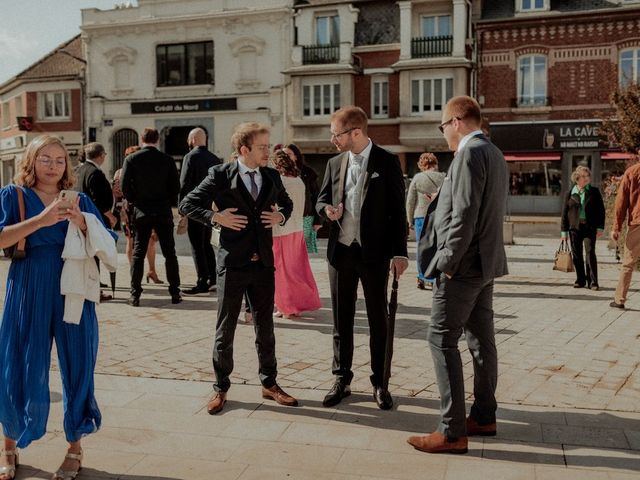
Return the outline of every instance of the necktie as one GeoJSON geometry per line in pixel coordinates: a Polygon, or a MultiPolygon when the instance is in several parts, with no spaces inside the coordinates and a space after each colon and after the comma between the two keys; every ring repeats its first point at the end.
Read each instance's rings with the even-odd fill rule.
{"type": "Polygon", "coordinates": [[[350,168],[350,173],[352,184],[355,186],[357,183],[360,176],[362,164],[364,159],[364,157],[358,154],[357,154],[352,157],[352,164],[350,168]]]}
{"type": "Polygon", "coordinates": [[[259,193],[257,183],[256,185],[255,179],[256,171],[249,171],[245,173],[250,176],[251,187],[250,192],[252,197],[254,201],[257,199],[259,193]]]}

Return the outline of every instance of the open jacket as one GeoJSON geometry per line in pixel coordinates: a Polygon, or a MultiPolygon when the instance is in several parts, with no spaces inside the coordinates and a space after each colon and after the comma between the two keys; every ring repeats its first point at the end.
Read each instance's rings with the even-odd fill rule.
{"type": "MultiPolygon", "coordinates": [[[[590,186],[585,192],[585,202],[584,206],[586,218],[586,224],[595,229],[603,230],[605,222],[605,208],[601,193],[597,187],[590,186]]],[[[571,229],[578,230],[580,223],[580,198],[578,194],[572,194],[572,188],[568,194],[563,206],[561,225],[561,232],[567,232],[571,229]]]]}

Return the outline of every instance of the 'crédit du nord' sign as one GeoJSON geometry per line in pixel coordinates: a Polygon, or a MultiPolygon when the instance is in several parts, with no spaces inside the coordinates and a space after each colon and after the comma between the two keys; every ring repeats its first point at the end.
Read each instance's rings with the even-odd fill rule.
{"type": "Polygon", "coordinates": [[[137,102],[131,103],[131,114],[155,114],[178,113],[188,113],[208,111],[222,111],[237,110],[237,99],[233,96],[232,98],[180,100],[144,102],[137,102]]]}

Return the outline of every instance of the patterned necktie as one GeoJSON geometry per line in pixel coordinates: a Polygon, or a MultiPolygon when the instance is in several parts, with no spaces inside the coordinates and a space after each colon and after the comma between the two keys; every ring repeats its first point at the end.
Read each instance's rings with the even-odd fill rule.
{"type": "Polygon", "coordinates": [[[358,154],[357,154],[352,157],[352,164],[349,171],[351,178],[352,184],[355,186],[357,183],[360,176],[363,161],[364,157],[358,154]]]}
{"type": "Polygon", "coordinates": [[[256,171],[249,171],[245,173],[250,176],[251,188],[250,192],[252,197],[254,201],[257,199],[259,193],[257,183],[256,185],[255,179],[256,171]]]}

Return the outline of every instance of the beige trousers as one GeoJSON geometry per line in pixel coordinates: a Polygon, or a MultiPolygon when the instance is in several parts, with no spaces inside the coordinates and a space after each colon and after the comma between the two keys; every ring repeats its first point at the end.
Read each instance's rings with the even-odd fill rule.
{"type": "Polygon", "coordinates": [[[633,271],[640,257],[640,225],[629,226],[625,242],[625,248],[623,261],[618,283],[615,294],[615,302],[619,304],[624,304],[627,298],[627,294],[630,286],[633,271]]]}

